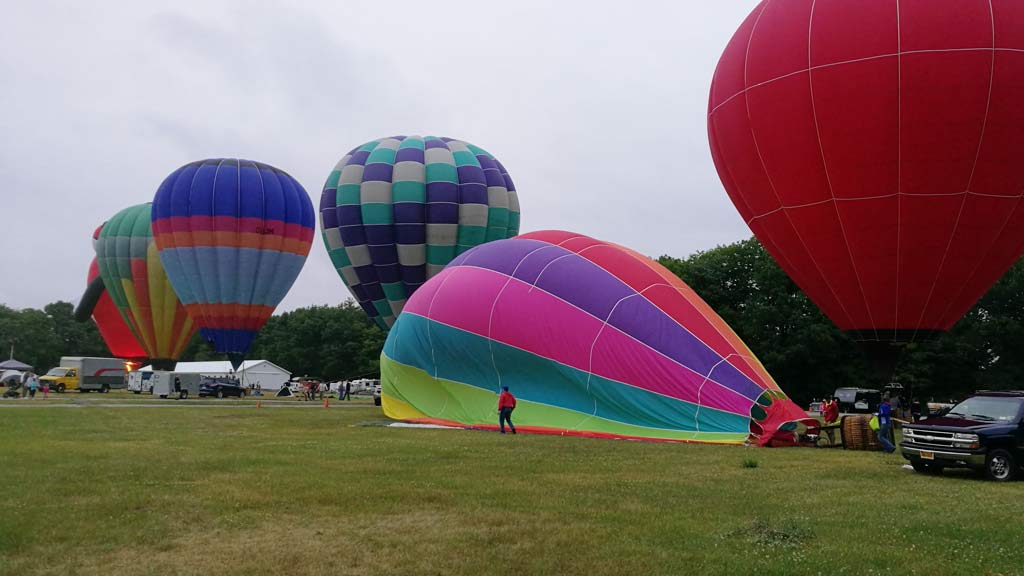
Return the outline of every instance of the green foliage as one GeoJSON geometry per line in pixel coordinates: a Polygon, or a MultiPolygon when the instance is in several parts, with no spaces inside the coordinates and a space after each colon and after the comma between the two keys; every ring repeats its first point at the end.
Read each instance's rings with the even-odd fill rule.
{"type": "MultiPolygon", "coordinates": [[[[663,255],[659,261],[693,288],[742,338],[786,392],[800,404],[831,394],[839,386],[860,386],[879,389],[884,383],[870,370],[857,343],[845,336],[796,286],[754,238],[678,259],[663,255]]],[[[915,396],[945,400],[960,397],[976,389],[1001,389],[1024,388],[1024,357],[1016,353],[1024,347],[1024,264],[1018,261],[961,321],[935,342],[909,344],[896,369],[893,380],[913,386],[915,396]]]]}
{"type": "Polygon", "coordinates": [[[782,388],[799,403],[809,402],[811,398],[829,395],[839,386],[867,386],[871,383],[866,364],[856,344],[839,331],[800,290],[755,239],[750,239],[698,253],[684,259],[662,256],[659,261],[693,288],[737,333],[758,357],[782,388]]]}
{"type": "Polygon", "coordinates": [[[1024,263],[1018,261],[953,328],[934,343],[912,345],[897,370],[897,379],[921,388],[925,395],[939,399],[955,398],[967,391],[978,389],[1024,389],[1024,358],[1018,353],[1024,346],[1024,263]]]}
{"type": "MultiPolygon", "coordinates": [[[[785,391],[800,404],[832,394],[840,386],[880,387],[886,383],[870,370],[858,345],[838,330],[796,286],[754,238],[680,258],[662,256],[659,261],[688,284],[738,333],[785,391]]],[[[954,328],[935,342],[908,345],[893,379],[912,387],[917,397],[949,400],[978,389],[1024,389],[1024,357],[1017,352],[1024,348],[1024,264],[1016,263],[954,328]]],[[[248,357],[267,359],[300,375],[316,376],[330,381],[379,375],[379,356],[386,334],[373,325],[351,300],[340,305],[303,308],[272,317],[258,335],[248,357]]],[[[0,304],[0,348],[15,344],[17,358],[43,371],[56,365],[63,355],[108,356],[108,351],[93,323],[74,323],[71,303],[57,302],[40,309],[14,310],[0,304]]],[[[197,335],[183,355],[181,360],[216,360],[225,359],[197,335]]]]}
{"type": "Polygon", "coordinates": [[[759,464],[758,460],[754,458],[748,457],[741,462],[741,467],[747,469],[753,469],[758,468],[759,464]]]}
{"type": "Polygon", "coordinates": [[[387,335],[366,317],[365,312],[350,300],[338,306],[316,306],[299,309],[271,318],[257,336],[249,356],[253,358],[265,358],[301,375],[316,376],[330,381],[363,377],[379,377],[379,356],[387,335]]]}
{"type": "Polygon", "coordinates": [[[31,309],[15,310],[0,304],[0,355],[5,360],[13,344],[16,359],[33,366],[37,372],[42,373],[58,364],[61,356],[67,355],[88,356],[109,356],[109,352],[94,323],[78,323],[73,320],[73,305],[67,302],[56,302],[46,305],[43,310],[31,309]]]}
{"type": "MultiPolygon", "coordinates": [[[[329,380],[379,376],[379,357],[386,335],[366,318],[365,312],[349,301],[337,306],[317,306],[300,309],[272,317],[257,336],[248,357],[267,359],[299,375],[317,376],[329,380]]],[[[77,323],[72,318],[73,306],[65,301],[46,305],[43,311],[33,309],[13,310],[0,304],[0,345],[7,349],[14,342],[17,358],[42,372],[57,365],[61,356],[110,356],[109,352],[93,322],[77,323]]],[[[223,360],[225,356],[217,352],[197,334],[182,355],[181,360],[223,360]]]]}
{"type": "MultiPolygon", "coordinates": [[[[387,335],[367,318],[363,310],[349,300],[337,306],[315,306],[299,309],[271,317],[258,334],[248,355],[249,358],[266,359],[293,372],[297,377],[306,375],[332,381],[347,379],[379,377],[379,356],[387,335]]],[[[182,361],[224,360],[224,355],[216,352],[198,333],[182,355],[182,361]]]]}

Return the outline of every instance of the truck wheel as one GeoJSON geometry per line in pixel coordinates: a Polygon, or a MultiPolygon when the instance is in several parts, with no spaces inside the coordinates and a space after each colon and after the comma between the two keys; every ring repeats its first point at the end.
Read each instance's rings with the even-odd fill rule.
{"type": "Polygon", "coordinates": [[[223,390],[218,390],[216,394],[216,397],[221,399],[225,397],[223,390]]]}
{"type": "Polygon", "coordinates": [[[64,393],[65,391],[65,385],[61,383],[57,385],[56,390],[59,393],[64,393]]]}
{"type": "Polygon", "coordinates": [[[188,390],[182,390],[180,393],[180,399],[187,399],[189,395],[188,390]]]}
{"type": "Polygon", "coordinates": [[[101,389],[100,392],[103,393],[108,393],[110,389],[109,386],[110,385],[104,384],[101,389]]]}
{"type": "Polygon", "coordinates": [[[1001,449],[997,449],[989,452],[986,458],[985,471],[986,477],[991,480],[999,482],[1005,482],[1013,479],[1016,472],[1016,463],[1011,453],[1006,450],[1001,449]]]}
{"type": "Polygon", "coordinates": [[[911,461],[911,465],[916,472],[929,475],[937,475],[942,474],[943,466],[931,463],[928,463],[918,460],[911,461]]]}

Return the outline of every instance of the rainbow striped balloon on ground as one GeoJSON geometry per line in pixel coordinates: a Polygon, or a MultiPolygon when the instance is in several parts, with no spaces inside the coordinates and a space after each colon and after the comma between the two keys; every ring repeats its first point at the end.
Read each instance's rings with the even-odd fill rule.
{"type": "Polygon", "coordinates": [[[174,291],[159,259],[151,228],[151,216],[152,204],[146,203],[127,208],[117,213],[103,226],[96,243],[96,251],[100,274],[107,292],[149,358],[154,365],[171,369],[197,329],[174,291]]]}
{"type": "Polygon", "coordinates": [[[361,307],[385,331],[393,324],[408,297],[458,255],[485,242],[509,238],[518,234],[520,210],[516,190],[507,172],[497,159],[475,145],[449,138],[398,136],[369,142],[349,152],[338,163],[325,182],[320,204],[321,229],[332,263],[361,307]]]}
{"type": "Polygon", "coordinates": [[[203,336],[236,364],[240,363],[255,336],[293,284],[308,255],[315,227],[315,218],[311,201],[302,186],[285,172],[269,165],[237,159],[208,159],[187,164],[169,175],[159,187],[154,200],[152,226],[161,261],[177,294],[201,329],[203,336]]]}
{"type": "Polygon", "coordinates": [[[393,419],[479,428],[497,428],[496,402],[501,386],[508,386],[520,401],[513,417],[519,431],[542,433],[651,440],[763,444],[788,436],[806,416],[782,391],[739,337],[684,283],[659,264],[628,249],[569,232],[544,231],[486,244],[462,254],[410,298],[388,337],[381,357],[383,409],[393,419]]]}

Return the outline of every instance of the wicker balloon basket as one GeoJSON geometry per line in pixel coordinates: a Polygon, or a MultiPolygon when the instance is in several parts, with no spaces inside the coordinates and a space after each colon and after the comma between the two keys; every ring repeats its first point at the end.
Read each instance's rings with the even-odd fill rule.
{"type": "Polygon", "coordinates": [[[878,451],[882,449],[876,433],[870,428],[869,423],[872,415],[849,415],[842,418],[841,424],[843,447],[849,450],[878,451]]]}

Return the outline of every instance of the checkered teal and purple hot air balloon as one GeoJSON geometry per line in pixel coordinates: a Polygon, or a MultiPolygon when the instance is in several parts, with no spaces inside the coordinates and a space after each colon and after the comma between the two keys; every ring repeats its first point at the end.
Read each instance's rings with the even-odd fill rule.
{"type": "Polygon", "coordinates": [[[409,136],[398,136],[371,141],[349,152],[339,161],[325,183],[320,204],[321,231],[333,264],[357,302],[382,329],[390,329],[408,297],[458,255],[485,242],[509,238],[518,234],[520,210],[517,194],[508,172],[496,158],[477,146],[452,138],[409,136]]]}
{"type": "Polygon", "coordinates": [[[240,363],[257,333],[289,290],[306,260],[315,230],[315,218],[310,197],[297,181],[280,169],[254,161],[231,159],[207,159],[187,164],[168,176],[158,189],[153,202],[152,229],[159,255],[173,288],[206,339],[235,363],[240,363]]]}

